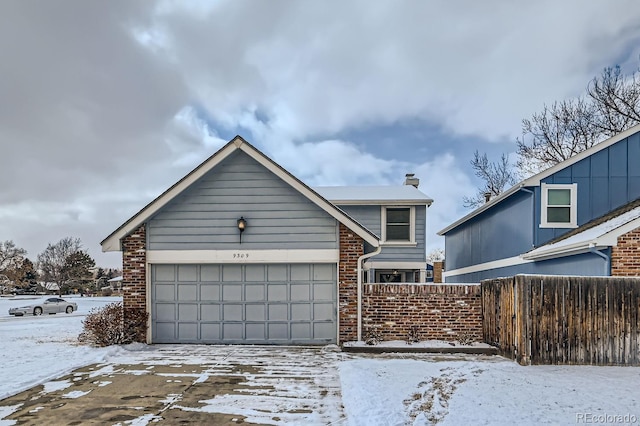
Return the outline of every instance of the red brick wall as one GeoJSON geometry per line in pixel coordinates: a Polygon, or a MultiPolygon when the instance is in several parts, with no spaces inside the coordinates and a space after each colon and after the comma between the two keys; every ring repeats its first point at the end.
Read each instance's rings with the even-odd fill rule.
{"type": "Polygon", "coordinates": [[[339,233],[339,245],[340,259],[338,271],[339,289],[339,334],[338,339],[340,343],[357,340],[357,264],[358,258],[364,254],[364,241],[352,231],[342,224],[340,224],[339,233]]]}
{"type": "Polygon", "coordinates": [[[441,284],[437,285],[413,284],[364,284],[363,295],[363,338],[372,326],[382,332],[383,340],[406,340],[411,326],[417,326],[420,340],[438,340],[455,341],[463,337],[470,336],[475,341],[482,341],[482,322],[481,289],[480,285],[453,285],[441,284]]]}
{"type": "Polygon", "coordinates": [[[611,276],[640,276],[640,228],[637,228],[617,238],[617,246],[612,247],[611,262],[611,276]]]}
{"type": "MultiPolygon", "coordinates": [[[[141,314],[146,312],[146,235],[145,226],[143,225],[122,240],[123,256],[123,297],[124,317],[125,323],[129,322],[134,322],[133,318],[139,318],[141,314]]],[[[142,342],[146,341],[146,329],[138,331],[137,340],[142,342]]]]}

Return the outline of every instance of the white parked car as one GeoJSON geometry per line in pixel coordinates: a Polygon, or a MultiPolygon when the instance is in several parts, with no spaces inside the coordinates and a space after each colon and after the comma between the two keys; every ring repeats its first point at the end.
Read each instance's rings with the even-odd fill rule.
{"type": "Polygon", "coordinates": [[[77,310],[77,304],[73,302],[69,302],[57,297],[51,297],[30,305],[9,309],[9,314],[17,316],[29,315],[33,314],[34,315],[65,313],[69,314],[77,310]]]}

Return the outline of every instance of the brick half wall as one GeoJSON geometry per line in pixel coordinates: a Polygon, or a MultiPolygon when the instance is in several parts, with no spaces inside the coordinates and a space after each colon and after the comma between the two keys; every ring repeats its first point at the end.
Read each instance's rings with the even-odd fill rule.
{"type": "Polygon", "coordinates": [[[617,246],[612,247],[611,260],[611,276],[640,276],[640,228],[637,228],[617,238],[617,246]]]}
{"type": "Polygon", "coordinates": [[[134,327],[137,329],[131,331],[134,335],[134,341],[145,342],[147,329],[146,322],[144,327],[134,325],[141,323],[140,318],[145,318],[147,314],[146,305],[146,233],[144,224],[122,240],[123,256],[123,301],[125,328],[134,327]]]}
{"type": "Polygon", "coordinates": [[[412,326],[416,326],[420,340],[434,340],[455,341],[463,339],[470,339],[478,342],[482,341],[482,316],[481,289],[480,285],[416,284],[365,284],[363,290],[363,339],[366,338],[367,331],[374,328],[381,332],[383,340],[406,340],[412,326]]]}

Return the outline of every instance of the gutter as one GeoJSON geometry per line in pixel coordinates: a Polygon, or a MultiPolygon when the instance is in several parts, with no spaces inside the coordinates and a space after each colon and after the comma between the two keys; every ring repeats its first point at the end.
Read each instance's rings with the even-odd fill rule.
{"type": "Polygon", "coordinates": [[[362,267],[364,260],[368,259],[381,253],[382,249],[381,242],[373,252],[365,254],[359,257],[357,263],[357,341],[362,341],[362,267]]]}
{"type": "Polygon", "coordinates": [[[601,257],[605,260],[604,271],[604,276],[610,276],[610,256],[607,255],[603,253],[598,250],[597,249],[594,243],[590,243],[592,244],[589,244],[589,252],[601,257]]]}

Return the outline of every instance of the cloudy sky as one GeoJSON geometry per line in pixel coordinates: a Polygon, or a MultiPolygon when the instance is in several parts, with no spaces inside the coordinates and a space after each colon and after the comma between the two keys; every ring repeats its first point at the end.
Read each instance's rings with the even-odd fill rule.
{"type": "Polygon", "coordinates": [[[640,50],[640,7],[635,0],[603,1],[343,1],[56,1],[4,0],[0,4],[0,240],[14,240],[34,260],[47,244],[68,236],[79,237],[100,266],[120,266],[119,254],[101,254],[99,242],[137,211],[238,133],[309,185],[402,184],[405,172],[414,172],[421,180],[421,189],[435,200],[428,213],[428,250],[445,245],[434,233],[466,213],[461,200],[464,195],[473,195],[478,184],[468,163],[476,148],[493,158],[515,151],[515,138],[521,134],[521,120],[540,110],[544,103],[582,95],[588,82],[606,66],[620,64],[629,72],[637,67],[640,50]]]}

